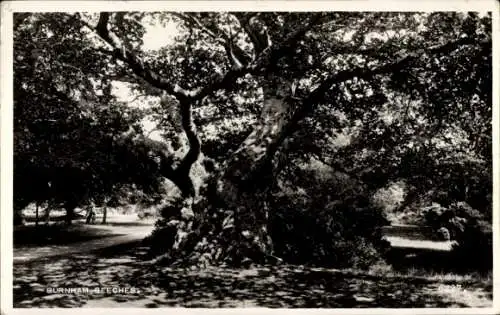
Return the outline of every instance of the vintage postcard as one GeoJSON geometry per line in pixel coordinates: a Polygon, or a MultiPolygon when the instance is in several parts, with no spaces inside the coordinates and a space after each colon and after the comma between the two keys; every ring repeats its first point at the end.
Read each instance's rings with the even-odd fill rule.
{"type": "Polygon", "coordinates": [[[498,226],[498,98],[498,57],[499,5],[493,1],[125,1],[8,1],[2,3],[1,168],[2,312],[7,314],[58,308],[58,313],[86,309],[91,312],[163,312],[165,308],[187,312],[306,312],[394,314],[495,314],[499,309],[494,296],[498,226]]]}

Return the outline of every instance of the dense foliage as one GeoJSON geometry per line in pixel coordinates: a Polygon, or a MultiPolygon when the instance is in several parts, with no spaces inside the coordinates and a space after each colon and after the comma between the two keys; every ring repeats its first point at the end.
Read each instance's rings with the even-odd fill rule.
{"type": "Polygon", "coordinates": [[[33,201],[44,202],[49,201],[52,207],[62,206],[69,211],[90,202],[102,203],[105,198],[121,194],[123,186],[131,186],[151,194],[163,191],[160,173],[150,153],[162,149],[163,144],[145,138],[141,126],[143,111],[129,107],[125,102],[119,102],[113,94],[111,81],[100,73],[109,61],[95,53],[88,38],[80,32],[78,20],[63,14],[43,15],[34,14],[20,17],[25,21],[16,27],[14,52],[16,57],[14,61],[14,134],[15,138],[14,155],[14,206],[17,212],[33,201]]]}

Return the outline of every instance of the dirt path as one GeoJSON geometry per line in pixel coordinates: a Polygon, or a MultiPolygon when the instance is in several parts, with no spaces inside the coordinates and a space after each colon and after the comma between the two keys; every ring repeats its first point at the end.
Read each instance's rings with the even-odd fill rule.
{"type": "Polygon", "coordinates": [[[17,247],[13,249],[14,263],[34,261],[51,257],[75,254],[79,254],[127,243],[131,243],[142,239],[148,235],[153,229],[153,225],[121,226],[110,225],[108,226],[103,225],[95,226],[90,225],[85,228],[89,230],[94,229],[99,232],[100,237],[95,239],[78,242],[65,245],[55,245],[34,247],[30,246],[21,247],[17,247]]]}

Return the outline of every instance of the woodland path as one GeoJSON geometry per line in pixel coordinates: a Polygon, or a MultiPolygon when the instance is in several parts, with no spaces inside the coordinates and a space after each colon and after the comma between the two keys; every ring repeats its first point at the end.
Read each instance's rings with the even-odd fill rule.
{"type": "MultiPolygon", "coordinates": [[[[71,227],[64,229],[64,234],[59,237],[66,238],[69,233],[69,238],[75,235],[83,239],[81,241],[71,242],[65,244],[58,243],[50,244],[50,238],[48,243],[40,246],[33,246],[33,244],[28,244],[14,245],[13,254],[14,263],[35,261],[51,257],[65,256],[90,252],[124,244],[131,243],[141,240],[150,234],[153,229],[153,221],[147,221],[143,222],[137,221],[125,221],[123,222],[114,222],[107,225],[85,225],[78,222],[71,227]]],[[[55,238],[60,236],[53,236],[55,238]]]]}

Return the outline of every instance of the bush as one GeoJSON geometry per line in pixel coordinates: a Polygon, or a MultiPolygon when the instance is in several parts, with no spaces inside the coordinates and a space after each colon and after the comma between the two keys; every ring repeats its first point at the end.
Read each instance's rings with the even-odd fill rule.
{"type": "Polygon", "coordinates": [[[450,240],[457,241],[452,251],[453,258],[451,261],[457,262],[456,268],[463,269],[471,269],[485,271],[491,270],[493,259],[492,232],[491,222],[489,221],[487,216],[483,214],[464,202],[452,202],[447,209],[440,209],[440,211],[428,211],[425,216],[428,224],[432,225],[438,232],[446,230],[450,240]]]}
{"type": "Polygon", "coordinates": [[[458,241],[457,246],[454,247],[453,252],[454,257],[456,257],[456,261],[462,262],[459,268],[472,269],[482,271],[488,271],[492,270],[493,258],[493,249],[491,228],[484,222],[468,225],[458,241]]]}
{"type": "Polygon", "coordinates": [[[453,254],[456,258],[456,261],[462,262],[461,268],[470,268],[483,271],[488,271],[492,269],[493,257],[492,230],[491,222],[478,211],[474,209],[464,202],[460,202],[450,205],[450,217],[448,225],[455,229],[455,239],[457,243],[453,250],[453,254]]]}
{"type": "Polygon", "coordinates": [[[150,248],[150,253],[154,255],[163,254],[169,252],[174,244],[175,238],[177,231],[177,226],[171,222],[178,218],[180,210],[182,207],[182,202],[181,198],[166,204],[159,210],[160,218],[156,221],[154,230],[151,234],[146,240],[146,241],[150,248]]]}
{"type": "Polygon", "coordinates": [[[297,196],[285,196],[275,200],[271,219],[270,228],[275,254],[290,263],[299,264],[308,264],[329,267],[346,267],[367,268],[376,262],[381,261],[384,251],[388,249],[388,243],[382,240],[380,227],[389,224],[383,215],[383,210],[372,205],[366,196],[360,195],[347,196],[342,200],[336,200],[325,204],[327,198],[319,193],[313,198],[308,198],[309,202],[302,200],[298,202],[297,196]]]}

